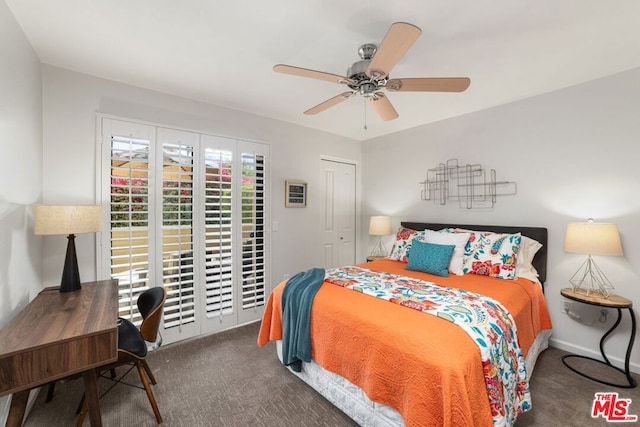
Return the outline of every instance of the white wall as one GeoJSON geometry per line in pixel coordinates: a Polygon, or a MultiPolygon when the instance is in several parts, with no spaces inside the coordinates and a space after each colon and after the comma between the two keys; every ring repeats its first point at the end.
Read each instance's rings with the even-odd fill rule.
{"type": "MultiPolygon", "coordinates": [[[[563,252],[564,231],[568,222],[585,220],[590,217],[600,221],[617,223],[623,240],[624,258],[596,257],[597,262],[615,286],[617,293],[640,305],[640,196],[640,168],[637,163],[640,158],[640,68],[566,89],[379,138],[363,143],[363,217],[374,214],[390,214],[397,226],[401,220],[445,221],[472,224],[495,224],[541,226],[549,229],[549,254],[546,296],[554,327],[552,342],[555,346],[584,354],[598,351],[599,339],[616,317],[611,310],[607,324],[597,323],[590,327],[579,324],[561,313],[560,288],[571,287],[568,281],[585,257],[563,252]],[[420,182],[426,178],[426,170],[455,157],[463,164],[477,164],[496,169],[499,180],[516,181],[517,195],[499,197],[494,208],[487,211],[463,210],[454,203],[441,206],[420,199],[420,182]]],[[[622,324],[607,343],[607,354],[623,360],[630,333],[630,318],[625,310],[622,324]]],[[[640,373],[640,350],[635,348],[632,355],[633,370],[640,373]]],[[[594,315],[593,308],[579,304],[586,315],[594,315]]],[[[371,243],[363,232],[364,245],[371,243]]]]}
{"type": "MultiPolygon", "coordinates": [[[[271,143],[272,203],[271,219],[278,222],[278,231],[272,233],[272,277],[274,284],[279,282],[285,273],[291,274],[321,264],[320,248],[318,244],[318,199],[320,157],[324,155],[360,161],[360,142],[250,114],[202,103],[44,65],[43,70],[43,104],[44,126],[43,199],[44,203],[94,203],[96,194],[95,164],[96,148],[96,112],[169,125],[230,137],[271,143]],[[308,207],[303,209],[284,209],[284,179],[300,179],[308,182],[308,207]]],[[[59,280],[64,259],[64,237],[45,236],[43,245],[44,283],[55,283],[59,280]]],[[[92,280],[96,277],[94,235],[79,235],[75,241],[78,247],[80,274],[83,281],[92,280]]]]}
{"type": "MultiPolygon", "coordinates": [[[[0,4],[0,90],[0,147],[4,159],[0,174],[0,328],[11,320],[41,288],[41,250],[40,239],[33,235],[32,205],[39,200],[41,193],[42,119],[42,99],[40,65],[38,58],[3,0],[0,4]]],[[[8,397],[0,398],[0,425],[4,425],[9,403],[8,397]]]]}

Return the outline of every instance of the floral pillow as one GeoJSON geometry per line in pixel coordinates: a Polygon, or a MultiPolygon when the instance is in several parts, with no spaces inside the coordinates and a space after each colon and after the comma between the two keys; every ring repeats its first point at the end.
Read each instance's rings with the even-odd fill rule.
{"type": "Polygon", "coordinates": [[[522,238],[520,233],[510,234],[455,229],[454,232],[461,232],[470,233],[470,237],[465,248],[465,253],[463,261],[463,271],[467,273],[490,276],[503,279],[516,279],[517,252],[518,253],[522,238]]]}
{"type": "Polygon", "coordinates": [[[396,240],[393,247],[389,258],[395,260],[404,262],[408,261],[407,255],[412,243],[415,238],[422,238],[423,232],[407,228],[400,227],[396,234],[396,240]]]}

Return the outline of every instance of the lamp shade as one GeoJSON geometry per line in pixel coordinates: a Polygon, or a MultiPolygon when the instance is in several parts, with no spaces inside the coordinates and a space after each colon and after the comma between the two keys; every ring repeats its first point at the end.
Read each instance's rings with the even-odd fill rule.
{"type": "Polygon", "coordinates": [[[392,233],[391,225],[391,221],[389,216],[372,216],[370,218],[369,231],[369,235],[373,235],[378,236],[388,235],[392,233]]]}
{"type": "Polygon", "coordinates": [[[592,255],[623,256],[623,252],[617,225],[613,223],[581,222],[583,223],[570,223],[567,225],[564,244],[564,250],[568,252],[592,255]]]}
{"type": "Polygon", "coordinates": [[[88,233],[101,231],[102,225],[102,205],[38,205],[35,207],[34,220],[34,231],[36,235],[62,235],[88,233]]]}

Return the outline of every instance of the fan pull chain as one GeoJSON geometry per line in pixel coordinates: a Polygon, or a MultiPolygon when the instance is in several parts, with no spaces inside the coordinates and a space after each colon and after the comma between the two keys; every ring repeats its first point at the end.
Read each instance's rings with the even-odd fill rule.
{"type": "Polygon", "coordinates": [[[368,129],[367,124],[367,108],[366,110],[367,98],[365,97],[363,97],[364,107],[364,130],[366,130],[368,129]]]}

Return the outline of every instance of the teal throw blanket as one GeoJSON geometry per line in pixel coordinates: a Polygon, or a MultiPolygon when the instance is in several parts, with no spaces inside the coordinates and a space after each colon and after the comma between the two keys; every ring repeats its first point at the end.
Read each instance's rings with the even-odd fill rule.
{"type": "Polygon", "coordinates": [[[298,273],[289,279],[283,290],[281,300],[283,313],[282,317],[283,329],[283,364],[290,367],[296,372],[301,372],[302,361],[311,362],[310,317],[313,300],[324,280],[325,272],[324,268],[313,268],[307,271],[298,273]]]}

